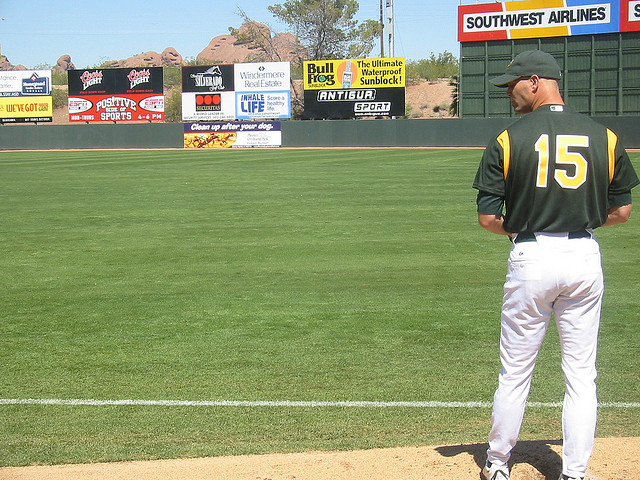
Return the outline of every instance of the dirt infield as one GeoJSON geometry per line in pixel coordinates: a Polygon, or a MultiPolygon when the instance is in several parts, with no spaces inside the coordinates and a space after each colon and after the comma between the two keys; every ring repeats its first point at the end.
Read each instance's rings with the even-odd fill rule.
{"type": "MultiPolygon", "coordinates": [[[[308,453],[244,456],[84,465],[38,466],[19,468],[0,468],[0,480],[246,480],[475,480],[479,478],[479,469],[485,457],[486,444],[469,444],[445,446],[381,449],[347,452],[314,452],[308,453]]],[[[597,438],[586,480],[640,480],[640,438],[597,438]]],[[[512,480],[557,480],[561,469],[560,440],[547,441],[524,441],[519,443],[513,455],[512,480]]]]}

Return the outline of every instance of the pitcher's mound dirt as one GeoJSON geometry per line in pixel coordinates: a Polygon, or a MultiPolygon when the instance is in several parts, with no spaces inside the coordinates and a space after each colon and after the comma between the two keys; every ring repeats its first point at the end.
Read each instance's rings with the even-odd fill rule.
{"type": "MultiPolygon", "coordinates": [[[[244,456],[84,465],[38,466],[19,468],[0,468],[0,480],[237,480],[475,480],[479,478],[479,469],[485,457],[486,444],[469,444],[431,447],[397,448],[347,452],[314,452],[308,453],[244,456]]],[[[640,438],[605,438],[597,440],[588,470],[587,480],[640,480],[640,438]]],[[[556,480],[561,470],[560,441],[524,441],[519,443],[513,455],[512,480],[556,480]]]]}

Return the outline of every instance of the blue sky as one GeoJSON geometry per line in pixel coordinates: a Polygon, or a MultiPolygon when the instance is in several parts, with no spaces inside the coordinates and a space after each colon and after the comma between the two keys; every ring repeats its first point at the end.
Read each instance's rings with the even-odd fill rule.
{"type": "MultiPolygon", "coordinates": [[[[161,52],[168,47],[174,47],[184,58],[195,58],[215,36],[227,34],[230,26],[239,27],[243,21],[236,12],[241,8],[254,20],[267,24],[276,32],[286,32],[286,25],[278,23],[267,9],[267,5],[282,4],[285,0],[194,0],[141,2],[118,0],[77,2],[66,0],[0,0],[0,50],[13,65],[22,64],[29,68],[44,64],[53,65],[62,54],[69,54],[77,68],[91,67],[108,60],[119,60],[147,51],[161,52]]],[[[457,10],[460,0],[394,0],[396,32],[395,41],[395,55],[414,60],[447,51],[459,57],[459,45],[457,41],[457,10]]],[[[360,10],[357,19],[380,19],[380,0],[359,0],[360,10]]],[[[378,44],[371,56],[379,56],[380,48],[378,44]]],[[[465,0],[467,4],[477,2],[465,0]]],[[[388,44],[384,55],[388,55],[388,44]]]]}

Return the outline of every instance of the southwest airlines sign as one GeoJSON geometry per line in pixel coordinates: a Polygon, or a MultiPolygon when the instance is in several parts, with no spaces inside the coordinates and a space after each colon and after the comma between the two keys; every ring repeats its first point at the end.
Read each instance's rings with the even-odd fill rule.
{"type": "Polygon", "coordinates": [[[622,6],[620,26],[621,24],[621,32],[632,31],[640,31],[640,1],[630,0],[623,0],[621,3],[622,6]]]}
{"type": "Polygon", "coordinates": [[[460,6],[458,10],[458,36],[460,42],[550,37],[608,33],[640,30],[640,1],[632,0],[525,0],[500,3],[490,3],[460,6]]]}

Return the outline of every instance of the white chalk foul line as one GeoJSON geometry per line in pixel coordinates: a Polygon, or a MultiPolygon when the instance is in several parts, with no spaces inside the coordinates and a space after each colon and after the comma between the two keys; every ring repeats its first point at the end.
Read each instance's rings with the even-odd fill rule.
{"type": "MultiPolygon", "coordinates": [[[[169,400],[134,400],[130,399],[118,400],[72,399],[0,399],[0,405],[40,405],[63,406],[149,406],[172,407],[287,407],[310,408],[328,408],[332,407],[345,408],[492,408],[492,402],[446,402],[438,401],[388,402],[366,401],[227,401],[223,400],[217,401],[191,401],[169,400]]],[[[627,409],[640,408],[640,403],[610,402],[599,403],[600,408],[622,408],[627,409]]],[[[562,406],[562,402],[528,402],[528,408],[557,408],[562,406]]]]}

